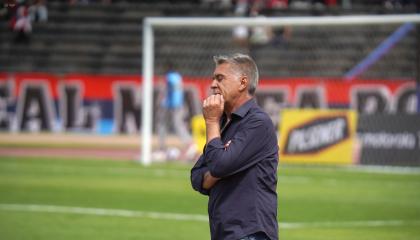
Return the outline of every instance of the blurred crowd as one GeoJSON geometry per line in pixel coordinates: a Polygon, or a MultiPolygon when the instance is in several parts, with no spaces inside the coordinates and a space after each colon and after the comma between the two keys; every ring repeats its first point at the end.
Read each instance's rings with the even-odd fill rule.
{"type": "MultiPolygon", "coordinates": [[[[135,4],[143,3],[152,4],[156,3],[177,4],[185,3],[194,4],[202,7],[231,9],[231,15],[239,17],[265,17],[270,10],[301,9],[316,9],[335,8],[350,9],[354,5],[363,5],[368,7],[375,6],[379,6],[385,9],[399,9],[408,6],[415,6],[420,2],[415,0],[371,0],[367,1],[357,0],[140,0],[142,1],[134,0],[48,0],[52,3],[63,3],[69,6],[79,4],[118,4],[122,3],[135,4]]],[[[48,21],[48,5],[46,0],[8,0],[1,6],[0,13],[0,18],[8,20],[10,29],[14,32],[14,42],[19,43],[25,43],[30,41],[30,37],[33,30],[33,22],[43,23],[48,21]]],[[[234,39],[238,44],[245,45],[251,44],[256,45],[271,43],[276,44],[287,41],[291,34],[290,28],[274,29],[259,27],[249,29],[243,26],[239,26],[234,29],[233,35],[234,39]]]]}
{"type": "Polygon", "coordinates": [[[48,21],[48,9],[45,0],[19,0],[15,1],[8,1],[4,9],[1,14],[3,18],[7,20],[10,28],[14,34],[14,38],[13,39],[15,43],[27,43],[30,41],[30,37],[33,30],[33,22],[43,23],[48,21]]]}
{"type": "MultiPolygon", "coordinates": [[[[252,4],[256,2],[260,2],[268,8],[285,8],[289,7],[294,8],[304,8],[316,6],[323,7],[335,7],[333,6],[349,7],[353,4],[370,6],[377,5],[375,6],[394,7],[400,7],[408,5],[416,5],[416,0],[371,0],[367,1],[361,0],[50,0],[50,2],[58,2],[72,4],[96,4],[100,3],[105,4],[110,4],[129,3],[133,4],[140,3],[156,4],[167,3],[171,4],[186,3],[211,6],[234,7],[239,4],[243,4],[244,2],[248,2],[248,4],[252,4]]],[[[5,2],[21,2],[26,0],[9,0],[5,2]]]]}

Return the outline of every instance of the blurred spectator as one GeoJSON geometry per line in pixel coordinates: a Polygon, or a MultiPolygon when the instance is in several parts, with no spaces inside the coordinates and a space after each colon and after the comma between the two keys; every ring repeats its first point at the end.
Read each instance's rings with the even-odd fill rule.
{"type": "MultiPolygon", "coordinates": [[[[272,30],[272,38],[271,42],[273,45],[278,46],[281,44],[287,43],[290,39],[292,35],[292,28],[289,26],[284,26],[282,27],[274,27],[272,30]]],[[[272,0],[268,2],[267,8],[272,9],[288,9],[289,7],[289,2],[286,0],[272,0]]]]}
{"type": "Polygon", "coordinates": [[[16,10],[15,14],[10,21],[10,25],[12,29],[15,34],[14,41],[16,43],[28,43],[30,40],[30,36],[32,32],[32,26],[31,19],[29,15],[29,6],[28,2],[24,1],[23,3],[19,4],[16,10]]]}
{"type": "MultiPolygon", "coordinates": [[[[240,25],[233,28],[233,41],[238,45],[242,47],[248,47],[249,30],[247,26],[241,25],[240,25]]],[[[247,0],[238,0],[234,8],[234,15],[237,17],[245,17],[249,15],[249,1],[247,0]]]]}
{"type": "MultiPolygon", "coordinates": [[[[252,28],[251,32],[250,41],[251,45],[258,46],[265,45],[269,43],[270,43],[274,36],[273,30],[271,26],[257,26],[252,28]]],[[[263,18],[267,17],[261,14],[260,15],[260,11],[264,6],[264,2],[262,1],[255,1],[251,7],[250,12],[250,17],[263,18]]]]}
{"type": "MultiPolygon", "coordinates": [[[[245,47],[249,44],[254,45],[262,45],[267,43],[271,41],[272,37],[272,31],[271,27],[263,26],[257,26],[250,29],[246,26],[242,25],[238,25],[233,30],[233,38],[236,43],[241,46],[245,47]]],[[[260,14],[260,9],[266,7],[267,1],[257,0],[252,1],[248,0],[237,0],[234,12],[235,16],[242,17],[262,17],[262,18],[266,17],[260,14]]]]}
{"type": "MultiPolygon", "coordinates": [[[[274,39],[274,35],[273,28],[270,26],[257,26],[252,28],[250,39],[250,44],[256,46],[260,46],[265,45],[269,43],[274,39]]],[[[261,18],[265,18],[265,16],[261,15],[257,15],[254,17],[261,18]]]]}
{"type": "Polygon", "coordinates": [[[34,22],[47,22],[48,18],[48,10],[46,6],[46,1],[44,0],[35,0],[31,6],[29,7],[29,11],[31,19],[34,22]]]}
{"type": "MultiPolygon", "coordinates": [[[[277,46],[289,40],[291,36],[291,28],[286,26],[284,27],[258,26],[250,28],[241,24],[233,29],[233,41],[240,46],[252,48],[251,51],[256,48],[259,48],[271,44],[277,46]]],[[[288,7],[288,0],[252,0],[254,1],[246,0],[237,0],[235,8],[234,16],[243,16],[259,18],[265,18],[266,16],[262,14],[262,10],[271,9],[284,9],[288,7]]]]}
{"type": "Polygon", "coordinates": [[[168,127],[172,127],[176,134],[180,139],[185,146],[189,146],[192,142],[192,138],[187,128],[187,126],[184,120],[184,102],[183,79],[180,73],[175,70],[173,63],[169,62],[166,64],[165,87],[165,95],[163,99],[161,111],[158,114],[158,125],[159,141],[160,149],[165,151],[167,150],[166,141],[168,127]]]}
{"type": "Polygon", "coordinates": [[[243,25],[239,25],[239,26],[234,27],[233,32],[233,41],[238,45],[242,47],[248,47],[248,43],[249,31],[248,27],[243,25]]]}

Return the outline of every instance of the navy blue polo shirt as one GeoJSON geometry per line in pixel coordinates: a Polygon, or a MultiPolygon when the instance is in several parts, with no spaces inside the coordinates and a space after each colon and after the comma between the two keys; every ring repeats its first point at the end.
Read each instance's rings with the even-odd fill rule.
{"type": "Polygon", "coordinates": [[[201,193],[209,196],[208,209],[211,236],[211,240],[237,240],[253,233],[263,231],[273,240],[278,238],[277,209],[277,196],[276,189],[277,181],[278,147],[276,132],[270,117],[256,104],[255,99],[250,99],[232,114],[231,121],[224,127],[227,118],[223,116],[221,120],[222,131],[221,138],[216,138],[210,141],[205,147],[204,152],[191,170],[191,181],[193,188],[201,193]],[[209,191],[202,188],[203,176],[206,171],[210,171],[212,176],[221,178],[209,191]]]}

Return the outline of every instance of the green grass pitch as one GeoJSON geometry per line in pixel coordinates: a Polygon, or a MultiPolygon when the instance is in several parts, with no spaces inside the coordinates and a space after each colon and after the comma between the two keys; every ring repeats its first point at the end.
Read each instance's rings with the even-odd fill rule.
{"type": "MultiPolygon", "coordinates": [[[[156,164],[149,167],[144,167],[137,163],[125,161],[85,160],[42,158],[28,158],[0,157],[0,239],[9,240],[32,239],[89,240],[96,239],[109,240],[113,239],[178,240],[210,239],[206,216],[207,198],[198,194],[191,189],[189,181],[189,172],[190,166],[177,164],[156,164]]],[[[279,206],[280,239],[285,240],[378,240],[411,240],[420,239],[420,172],[401,173],[397,172],[375,172],[343,167],[320,167],[280,165],[278,182],[279,206]]]]}

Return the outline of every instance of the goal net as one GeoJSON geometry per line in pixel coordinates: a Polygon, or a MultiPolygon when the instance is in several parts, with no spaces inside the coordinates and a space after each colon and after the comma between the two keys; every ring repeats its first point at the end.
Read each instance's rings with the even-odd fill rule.
{"type": "MultiPolygon", "coordinates": [[[[354,109],[360,114],[393,113],[401,113],[413,114],[417,112],[416,81],[419,77],[419,29],[420,15],[407,15],[302,17],[211,18],[146,18],[143,23],[142,43],[143,47],[142,124],[141,128],[142,138],[141,163],[148,164],[158,156],[153,154],[163,149],[163,158],[188,158],[188,139],[179,128],[182,123],[195,143],[205,133],[200,125],[201,106],[201,102],[208,94],[214,64],[212,58],[215,54],[246,53],[254,58],[260,70],[260,83],[256,98],[258,103],[272,116],[273,123],[278,125],[280,121],[280,112],[284,107],[293,108],[327,109],[334,108],[354,109]],[[183,80],[184,99],[181,122],[171,115],[161,114],[164,107],[166,89],[165,80],[169,64],[180,73],[183,80]],[[162,135],[161,126],[166,125],[162,135]]],[[[199,142],[197,152],[201,151],[199,142]]]]}

